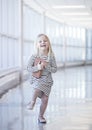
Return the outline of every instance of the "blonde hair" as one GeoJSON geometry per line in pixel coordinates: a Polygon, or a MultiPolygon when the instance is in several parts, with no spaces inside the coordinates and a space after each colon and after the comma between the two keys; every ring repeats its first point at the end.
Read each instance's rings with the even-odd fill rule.
{"type": "Polygon", "coordinates": [[[36,55],[40,56],[39,55],[39,49],[37,47],[37,39],[42,36],[45,36],[49,43],[49,45],[48,56],[54,55],[54,53],[53,53],[50,41],[47,35],[43,34],[39,34],[37,37],[36,42],[34,42],[34,48],[36,55]]]}

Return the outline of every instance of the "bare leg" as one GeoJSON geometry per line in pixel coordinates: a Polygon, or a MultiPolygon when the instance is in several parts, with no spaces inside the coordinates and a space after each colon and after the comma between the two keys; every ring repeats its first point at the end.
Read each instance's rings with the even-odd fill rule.
{"type": "Polygon", "coordinates": [[[47,107],[48,101],[48,96],[47,96],[44,94],[43,93],[41,100],[41,104],[40,108],[39,117],[38,118],[41,123],[46,123],[46,121],[44,117],[43,116],[47,107]]]}
{"type": "Polygon", "coordinates": [[[39,89],[35,89],[33,94],[32,97],[31,102],[29,104],[28,109],[31,109],[32,110],[35,104],[35,103],[40,91],[39,89]]]}

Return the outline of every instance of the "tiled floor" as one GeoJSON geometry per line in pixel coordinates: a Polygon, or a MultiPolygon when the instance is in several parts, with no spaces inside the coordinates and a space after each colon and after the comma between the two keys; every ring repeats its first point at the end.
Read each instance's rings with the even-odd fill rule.
{"type": "Polygon", "coordinates": [[[33,111],[31,111],[26,108],[26,104],[30,101],[32,90],[30,85],[28,81],[19,86],[18,87],[11,90],[3,96],[0,100],[0,130],[52,130],[50,129],[57,130],[92,130],[92,66],[85,67],[84,65],[84,67],[80,67],[64,69],[59,70],[58,72],[53,75],[54,80],[54,84],[51,93],[49,101],[47,110],[45,114],[45,116],[47,120],[47,124],[43,125],[38,123],[38,119],[37,121],[38,116],[40,101],[41,100],[37,99],[37,102],[33,111]]]}

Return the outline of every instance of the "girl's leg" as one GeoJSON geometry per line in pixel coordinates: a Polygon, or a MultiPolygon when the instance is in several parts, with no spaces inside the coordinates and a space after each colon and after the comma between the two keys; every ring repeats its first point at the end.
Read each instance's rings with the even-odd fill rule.
{"type": "Polygon", "coordinates": [[[44,117],[43,116],[47,107],[48,101],[48,95],[47,97],[44,93],[41,98],[41,104],[39,113],[39,117],[38,118],[41,123],[46,123],[46,121],[44,117]]]}
{"type": "Polygon", "coordinates": [[[40,92],[40,90],[39,89],[35,89],[32,96],[31,102],[29,104],[28,108],[32,110],[35,104],[37,98],[40,92]]]}

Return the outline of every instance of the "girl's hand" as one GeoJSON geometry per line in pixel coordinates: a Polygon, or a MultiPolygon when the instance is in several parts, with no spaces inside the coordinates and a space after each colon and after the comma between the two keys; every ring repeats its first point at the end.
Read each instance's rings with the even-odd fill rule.
{"type": "Polygon", "coordinates": [[[48,62],[46,61],[44,61],[41,63],[43,67],[44,68],[47,66],[48,62]]]}
{"type": "Polygon", "coordinates": [[[48,63],[48,62],[44,60],[44,61],[37,62],[39,63],[37,65],[38,69],[39,70],[43,70],[45,67],[46,69],[46,67],[48,63]]]}
{"type": "Polygon", "coordinates": [[[45,64],[44,63],[40,61],[40,63],[39,61],[37,65],[38,69],[39,70],[43,70],[45,68],[45,64]]]}
{"type": "Polygon", "coordinates": [[[45,63],[41,62],[41,66],[42,70],[45,68],[44,64],[45,63]]]}

